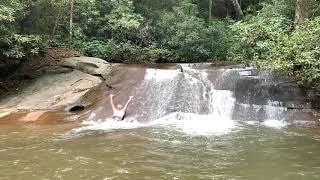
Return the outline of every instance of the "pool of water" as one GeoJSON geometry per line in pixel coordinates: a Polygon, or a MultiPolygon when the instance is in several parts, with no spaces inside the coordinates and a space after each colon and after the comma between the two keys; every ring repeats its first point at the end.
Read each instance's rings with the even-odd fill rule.
{"type": "Polygon", "coordinates": [[[49,126],[0,127],[0,179],[66,179],[70,180],[85,179],[95,179],[99,180],[116,179],[206,179],[222,180],[226,179],[243,180],[320,180],[320,130],[316,129],[290,128],[270,122],[276,126],[271,126],[267,123],[248,123],[219,121],[215,124],[200,125],[204,122],[182,123],[168,123],[141,125],[127,123],[126,126],[111,127],[104,123],[87,124],[80,128],[62,128],[57,125],[49,126]]]}

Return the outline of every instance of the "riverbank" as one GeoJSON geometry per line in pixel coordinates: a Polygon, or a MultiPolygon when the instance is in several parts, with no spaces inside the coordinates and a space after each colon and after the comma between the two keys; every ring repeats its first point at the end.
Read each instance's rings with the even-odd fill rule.
{"type": "MultiPolygon", "coordinates": [[[[314,127],[319,125],[319,111],[313,108],[314,99],[303,90],[293,81],[289,77],[281,76],[275,73],[264,71],[259,72],[256,68],[248,68],[243,65],[228,62],[218,63],[183,64],[170,64],[130,65],[109,63],[102,59],[87,57],[74,57],[66,58],[62,57],[52,63],[45,63],[40,66],[34,66],[24,76],[33,78],[22,79],[19,85],[3,96],[0,101],[0,121],[5,122],[44,124],[74,122],[78,124],[94,113],[97,119],[104,119],[112,114],[108,99],[110,92],[116,94],[116,103],[124,103],[130,94],[137,97],[128,110],[127,115],[135,117],[142,121],[151,121],[144,114],[143,107],[147,112],[150,107],[160,102],[147,98],[152,95],[156,96],[168,90],[152,89],[148,86],[144,87],[145,82],[150,81],[150,72],[152,78],[168,79],[165,81],[155,81],[155,86],[166,87],[173,90],[162,95],[167,96],[173,93],[180,92],[180,94],[197,93],[192,91],[197,89],[189,89],[193,84],[188,85],[188,76],[194,77],[196,81],[200,80],[208,88],[213,88],[218,91],[227,91],[235,102],[229,105],[232,110],[232,119],[242,121],[263,121],[269,119],[285,120],[292,125],[314,127]],[[200,75],[205,73],[206,79],[201,79],[200,75]]],[[[195,101],[191,97],[187,96],[179,99],[185,101],[195,101]]],[[[199,112],[204,112],[205,107],[200,106],[199,112]]],[[[177,109],[178,112],[187,112],[186,109],[177,109]]],[[[201,103],[208,101],[204,98],[201,103]]],[[[157,108],[150,111],[158,111],[157,108]]],[[[204,89],[200,87],[199,91],[204,89]]]]}
{"type": "MultiPolygon", "coordinates": [[[[151,67],[156,66],[161,68],[175,65],[130,65],[110,63],[102,59],[87,57],[65,57],[71,55],[62,55],[52,51],[53,55],[47,55],[42,64],[35,64],[31,61],[18,68],[16,73],[4,80],[7,85],[10,84],[1,94],[0,101],[0,121],[4,124],[13,123],[11,124],[20,123],[49,124],[56,123],[80,122],[88,117],[90,112],[99,106],[104,106],[96,104],[103,104],[107,107],[109,103],[107,98],[111,91],[115,93],[118,101],[126,101],[126,95],[132,86],[143,79],[144,73],[147,66],[151,67]]],[[[110,116],[111,113],[109,108],[104,108],[102,117],[110,116]]]]}

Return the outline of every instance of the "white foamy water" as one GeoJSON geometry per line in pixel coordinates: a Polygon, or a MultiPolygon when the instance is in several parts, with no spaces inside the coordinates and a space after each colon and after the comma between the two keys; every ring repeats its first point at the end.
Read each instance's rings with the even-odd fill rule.
{"type": "Polygon", "coordinates": [[[265,120],[262,124],[269,127],[276,128],[280,129],[287,126],[289,124],[284,121],[280,120],[265,120]]]}
{"type": "Polygon", "coordinates": [[[285,127],[288,126],[288,123],[283,120],[284,115],[287,111],[287,108],[283,106],[283,104],[282,102],[274,101],[269,100],[267,104],[269,104],[264,106],[266,112],[267,118],[262,124],[268,127],[270,127],[280,129],[285,127]]]}
{"type": "Polygon", "coordinates": [[[222,117],[218,117],[214,115],[199,115],[191,113],[172,113],[153,122],[154,124],[163,125],[169,126],[177,129],[178,130],[187,134],[194,135],[221,135],[229,133],[237,127],[237,125],[235,121],[229,119],[225,119],[222,117]]]}
{"type": "Polygon", "coordinates": [[[135,120],[130,121],[116,121],[111,118],[108,118],[104,120],[95,121],[97,120],[88,120],[83,122],[82,124],[83,126],[79,128],[73,129],[73,132],[93,131],[101,130],[102,131],[109,131],[119,129],[133,129],[148,126],[150,125],[146,123],[141,123],[135,120]]]}
{"type": "Polygon", "coordinates": [[[191,113],[172,113],[153,121],[146,123],[142,123],[132,119],[131,120],[117,121],[108,118],[108,119],[101,121],[89,120],[82,123],[83,127],[77,128],[72,131],[74,132],[95,131],[99,130],[104,131],[110,131],[118,129],[133,129],[145,127],[160,127],[169,128],[191,135],[199,135],[203,136],[214,135],[221,135],[229,133],[233,130],[237,128],[236,122],[229,119],[224,119],[221,117],[219,118],[213,115],[199,115],[191,113]]]}
{"type": "Polygon", "coordinates": [[[142,105],[143,111],[135,117],[124,121],[114,121],[111,119],[99,120],[95,120],[95,114],[91,115],[88,121],[83,122],[83,127],[73,130],[77,132],[95,130],[101,130],[108,131],[116,129],[131,129],[152,126],[171,128],[184,133],[194,135],[219,135],[228,133],[237,126],[235,122],[231,120],[235,100],[231,91],[221,90],[215,90],[213,84],[208,80],[206,72],[193,69],[184,65],[184,74],[177,70],[169,70],[147,69],[143,84],[140,91],[144,94],[140,100],[145,103],[142,105]],[[138,122],[140,115],[146,113],[147,123],[142,123],[138,122]]]}
{"type": "Polygon", "coordinates": [[[172,79],[180,73],[179,71],[175,70],[168,70],[152,69],[147,69],[146,72],[144,79],[145,80],[152,80],[161,81],[165,80],[172,79]]]}
{"type": "MultiPolygon", "coordinates": [[[[109,131],[117,129],[132,129],[144,127],[154,127],[159,126],[167,128],[173,128],[178,131],[192,135],[220,135],[229,133],[239,128],[235,120],[231,120],[236,102],[233,92],[228,90],[217,90],[209,79],[206,71],[194,69],[186,65],[182,65],[184,71],[174,70],[152,69],[147,69],[143,82],[138,88],[136,100],[139,99],[139,108],[136,113],[135,117],[129,117],[124,121],[115,121],[111,119],[96,120],[93,112],[87,121],[83,122],[83,126],[74,130],[75,132],[101,130],[105,131],[109,131]]],[[[274,102],[270,101],[267,105],[252,105],[244,104],[241,106],[250,108],[254,111],[261,111],[265,112],[267,120],[259,124],[270,127],[279,128],[285,127],[287,124],[282,121],[272,119],[280,119],[287,109],[280,107],[283,105],[279,102],[274,102]]],[[[257,123],[248,122],[247,124],[255,125],[257,123]]]]}
{"type": "Polygon", "coordinates": [[[261,125],[272,128],[280,129],[288,126],[290,124],[282,120],[264,120],[263,122],[255,121],[245,121],[244,123],[248,125],[261,125]]]}

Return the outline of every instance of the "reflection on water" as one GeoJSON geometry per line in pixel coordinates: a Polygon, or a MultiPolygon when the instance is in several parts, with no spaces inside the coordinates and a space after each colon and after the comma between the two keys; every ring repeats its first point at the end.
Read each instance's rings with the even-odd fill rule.
{"type": "MultiPolygon", "coordinates": [[[[311,180],[320,178],[320,130],[310,129],[272,128],[261,124],[243,124],[234,122],[233,124],[221,125],[221,128],[213,128],[219,124],[208,124],[206,128],[202,127],[194,122],[190,124],[185,124],[182,116],[182,121],[170,124],[162,123],[145,126],[133,122],[132,129],[128,127],[130,123],[126,123],[127,128],[121,130],[108,127],[103,122],[95,127],[102,126],[101,128],[66,131],[57,133],[49,128],[38,134],[27,129],[2,129],[0,133],[0,157],[1,179],[241,179],[245,180],[268,179],[304,179],[311,180]],[[200,127],[198,132],[193,127],[200,127]]],[[[84,127],[90,127],[90,124],[84,127]]]]}

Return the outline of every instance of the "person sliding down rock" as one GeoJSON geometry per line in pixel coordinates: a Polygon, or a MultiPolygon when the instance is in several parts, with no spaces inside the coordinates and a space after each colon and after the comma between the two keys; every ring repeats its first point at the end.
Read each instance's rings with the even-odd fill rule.
{"type": "Polygon", "coordinates": [[[178,64],[177,67],[182,74],[184,71],[182,66],[178,64]]]}
{"type": "Polygon", "coordinates": [[[120,121],[124,120],[127,108],[129,104],[133,98],[135,96],[130,96],[127,102],[124,107],[118,103],[117,108],[115,106],[113,100],[114,95],[112,94],[110,94],[110,101],[113,111],[113,120],[120,121]]]}

